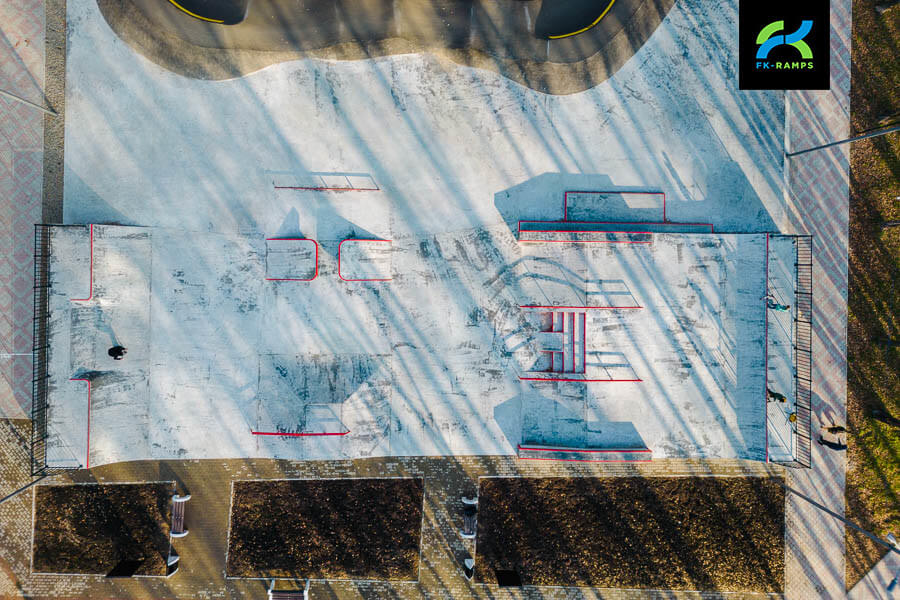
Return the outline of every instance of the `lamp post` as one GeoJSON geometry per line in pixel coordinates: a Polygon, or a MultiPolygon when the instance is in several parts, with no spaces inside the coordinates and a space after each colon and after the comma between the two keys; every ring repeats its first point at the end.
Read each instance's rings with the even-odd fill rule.
{"type": "Polygon", "coordinates": [[[895,125],[883,130],[852,137],[842,140],[825,144],[794,152],[785,152],[786,157],[791,157],[818,150],[834,146],[888,134],[900,130],[900,125],[895,125]]]}
{"type": "Polygon", "coordinates": [[[7,97],[13,100],[27,105],[34,108],[42,111],[47,114],[54,116],[57,116],[57,113],[51,109],[49,109],[29,101],[16,95],[6,91],[0,89],[0,95],[7,97]]]}

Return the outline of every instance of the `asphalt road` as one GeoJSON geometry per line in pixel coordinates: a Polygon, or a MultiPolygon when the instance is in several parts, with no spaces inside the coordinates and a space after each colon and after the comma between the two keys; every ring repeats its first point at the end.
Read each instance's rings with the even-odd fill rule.
{"type": "MultiPolygon", "coordinates": [[[[348,42],[370,43],[391,38],[404,38],[421,46],[458,49],[473,48],[501,58],[542,62],[573,63],[593,55],[626,25],[643,0],[616,0],[609,6],[610,0],[545,0],[512,0],[251,0],[244,20],[236,25],[223,25],[192,18],[167,0],[122,0],[134,4],[153,24],[193,45],[209,48],[274,51],[310,51],[348,42]],[[546,37],[572,32],[590,25],[606,7],[609,11],[597,25],[576,36],[550,40],[546,37]]],[[[204,14],[225,20],[244,10],[245,0],[174,0],[187,9],[204,10],[204,14]]]]}

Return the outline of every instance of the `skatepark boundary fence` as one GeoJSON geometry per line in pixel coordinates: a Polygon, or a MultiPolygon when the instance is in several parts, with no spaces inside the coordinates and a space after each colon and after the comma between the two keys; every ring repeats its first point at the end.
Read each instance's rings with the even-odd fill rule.
{"type": "Polygon", "coordinates": [[[812,237],[808,235],[796,236],[796,283],[795,298],[797,313],[794,323],[794,385],[796,412],[796,461],[801,467],[811,467],[811,428],[812,370],[812,294],[813,290],[812,263],[812,237]]]}
{"type": "Polygon", "coordinates": [[[32,477],[47,474],[46,454],[49,378],[47,367],[49,344],[49,296],[50,226],[36,223],[34,234],[34,279],[33,340],[32,356],[33,360],[30,457],[32,477]]]}

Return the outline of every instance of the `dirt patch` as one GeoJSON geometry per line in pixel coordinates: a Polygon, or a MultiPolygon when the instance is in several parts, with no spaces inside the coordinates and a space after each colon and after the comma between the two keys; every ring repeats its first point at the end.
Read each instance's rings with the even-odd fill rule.
{"type": "Polygon", "coordinates": [[[173,483],[154,483],[150,484],[78,485],[40,486],[36,490],[33,572],[44,573],[67,573],[106,574],[122,560],[144,560],[136,573],[140,575],[165,575],[168,550],[171,513],[171,499],[174,489],[173,483]]]}
{"type": "Polygon", "coordinates": [[[415,580],[418,576],[419,550],[422,522],[423,479],[371,479],[248,481],[234,483],[230,533],[226,570],[229,576],[252,577],[290,577],[328,579],[415,580]]]}
{"type": "Polygon", "coordinates": [[[495,583],[494,570],[517,570],[524,585],[554,585],[599,587],[782,592],[784,587],[784,488],[775,480],[762,478],[631,478],[530,479],[510,478],[483,479],[480,486],[477,542],[476,575],[478,582],[495,583]]]}

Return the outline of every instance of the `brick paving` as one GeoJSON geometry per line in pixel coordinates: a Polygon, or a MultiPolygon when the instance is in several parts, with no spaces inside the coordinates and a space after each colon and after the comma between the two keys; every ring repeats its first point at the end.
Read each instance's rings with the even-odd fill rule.
{"type": "MultiPolygon", "coordinates": [[[[846,423],[846,358],[849,220],[849,144],[787,158],[787,222],[781,224],[782,231],[814,234],[814,279],[813,402],[813,437],[817,439],[819,424],[846,423]]],[[[786,508],[786,597],[791,598],[845,598],[845,545],[843,524],[800,499],[789,495],[786,508]]],[[[830,91],[788,92],[787,97],[786,150],[796,151],[849,137],[851,0],[836,0],[831,3],[832,51],[830,91]]],[[[790,471],[788,484],[838,513],[843,515],[846,455],[812,443],[812,469],[790,471]]]]}
{"type": "MultiPolygon", "coordinates": [[[[33,224],[41,219],[41,186],[43,135],[43,112],[0,96],[0,418],[22,418],[28,413],[30,402],[32,289],[33,275],[33,224]]],[[[42,0],[15,0],[0,3],[0,89],[40,105],[44,104],[43,88],[44,76],[44,17],[42,0]]]]}

